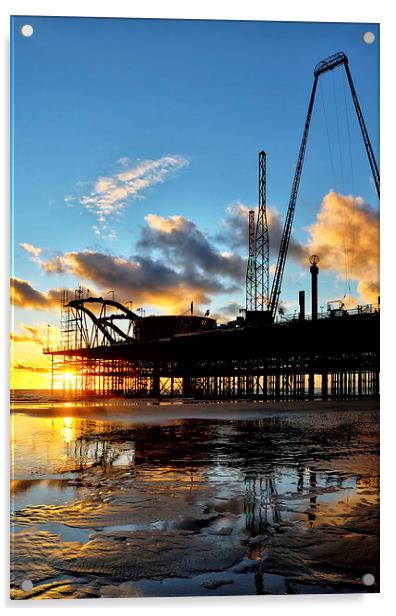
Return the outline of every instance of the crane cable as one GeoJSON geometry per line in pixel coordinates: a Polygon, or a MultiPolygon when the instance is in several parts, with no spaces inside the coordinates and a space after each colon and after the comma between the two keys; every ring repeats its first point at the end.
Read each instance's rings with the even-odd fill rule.
{"type": "Polygon", "coordinates": [[[325,122],[325,125],[327,140],[331,170],[333,178],[334,187],[335,191],[337,187],[337,182],[331,144],[329,129],[324,99],[322,82],[320,79],[319,83],[319,87],[322,105],[322,109],[325,122]]]}
{"type": "MultiPolygon", "coordinates": [[[[348,108],[346,96],[346,89],[345,85],[346,77],[344,73],[342,81],[343,85],[344,103],[346,120],[347,130],[347,135],[348,147],[351,178],[352,196],[355,204],[356,202],[354,172],[352,152],[350,124],[348,108]]],[[[351,226],[351,234],[352,246],[356,246],[356,230],[353,218],[349,223],[351,226]]],[[[351,287],[349,275],[349,270],[348,273],[348,279],[347,283],[348,285],[349,295],[351,295],[351,287]]]]}
{"type": "Polygon", "coordinates": [[[346,78],[344,74],[343,85],[344,103],[346,114],[347,133],[349,153],[349,157],[351,176],[351,180],[352,194],[355,198],[355,187],[354,174],[353,161],[351,145],[351,137],[350,124],[348,108],[346,97],[346,88],[345,86],[346,78]]]}
{"type": "Polygon", "coordinates": [[[335,113],[336,115],[336,121],[338,144],[339,155],[340,165],[340,173],[341,183],[340,188],[344,195],[345,191],[344,175],[343,170],[344,169],[342,152],[341,141],[341,134],[340,129],[339,114],[337,100],[335,78],[335,74],[333,70],[331,73],[332,74],[333,96],[335,113]]]}
{"type": "MultiPolygon", "coordinates": [[[[321,94],[321,99],[326,131],[330,162],[334,185],[334,189],[336,193],[345,192],[344,171],[344,163],[342,154],[341,137],[339,111],[337,101],[334,73],[332,79],[334,108],[336,116],[336,122],[338,143],[338,147],[340,163],[340,174],[336,173],[331,143],[329,126],[327,117],[325,101],[323,93],[322,84],[320,83],[319,87],[321,94]]],[[[348,293],[351,295],[351,287],[349,273],[349,258],[347,245],[345,224],[347,224],[348,218],[344,195],[341,195],[343,210],[344,223],[342,226],[342,239],[343,245],[344,267],[345,289],[343,299],[345,299],[348,293]]],[[[350,140],[349,122],[347,118],[347,132],[350,164],[352,165],[352,160],[350,140]]],[[[344,96],[345,108],[346,110],[346,96],[344,96]]]]}
{"type": "Polygon", "coordinates": [[[336,121],[340,164],[341,186],[342,192],[341,198],[343,206],[344,222],[343,220],[342,230],[344,265],[345,289],[343,299],[346,299],[349,290],[349,295],[351,295],[350,290],[351,290],[349,274],[349,259],[346,234],[346,226],[348,219],[348,214],[345,199],[345,191],[344,162],[342,154],[341,134],[340,127],[340,116],[337,102],[335,78],[334,71],[333,73],[333,94],[336,117],[336,121]]]}

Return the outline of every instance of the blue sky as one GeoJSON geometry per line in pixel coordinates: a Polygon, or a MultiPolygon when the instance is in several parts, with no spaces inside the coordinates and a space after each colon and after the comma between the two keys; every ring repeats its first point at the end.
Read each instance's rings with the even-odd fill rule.
{"type": "MultiPolygon", "coordinates": [[[[100,290],[101,276],[85,277],[87,264],[65,262],[65,255],[90,251],[113,258],[134,259],[143,244],[155,262],[166,261],[178,270],[177,246],[164,245],[164,224],[144,218],[151,214],[169,221],[169,217],[182,217],[195,224],[194,230],[184,222],[183,231],[207,238],[212,250],[246,256],[247,249],[224,235],[227,208],[254,207],[257,201],[257,154],[263,148],[267,153],[267,195],[269,208],[276,208],[282,221],[287,207],[316,62],[340,50],[346,52],[367,126],[378,161],[378,107],[379,27],[372,24],[336,24],[17,17],[13,19],[13,161],[14,255],[13,274],[44,294],[53,289],[85,283],[100,290]],[[85,206],[100,178],[112,178],[146,161],[163,161],[168,157],[177,162],[160,163],[160,179],[126,198],[121,215],[106,215],[107,232],[102,229],[95,212],[85,206]],[[363,44],[361,35],[369,29],[377,35],[374,45],[363,44]],[[34,35],[26,39],[19,32],[24,22],[33,25],[34,35]],[[22,242],[42,250],[35,255],[20,246],[22,242]],[[63,263],[59,268],[44,266],[58,257],[63,263]],[[150,231],[151,250],[141,236],[150,231]]],[[[293,229],[295,240],[303,245],[309,241],[308,227],[316,221],[324,197],[332,189],[343,195],[358,196],[376,212],[378,206],[369,166],[342,70],[323,76],[318,92],[293,229]]],[[[300,288],[309,289],[308,266],[289,258],[281,296],[291,307],[300,288]]],[[[244,281],[235,276],[222,289],[206,290],[205,302],[218,312],[230,302],[244,303],[244,281]]],[[[321,273],[320,302],[344,295],[347,286],[338,266],[329,264],[321,273]]],[[[58,322],[58,313],[37,307],[28,311],[21,300],[15,316],[22,323],[58,322]]],[[[205,274],[223,282],[227,277],[221,258],[218,272],[212,269],[205,274]]],[[[152,311],[166,309],[143,296],[152,311]]],[[[351,293],[357,296],[358,274],[351,281],[351,293]]],[[[201,281],[206,271],[200,268],[201,281]]]]}

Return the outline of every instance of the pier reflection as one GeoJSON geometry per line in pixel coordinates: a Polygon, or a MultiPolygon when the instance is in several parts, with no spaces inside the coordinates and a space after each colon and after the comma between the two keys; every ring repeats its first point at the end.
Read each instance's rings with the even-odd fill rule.
{"type": "MultiPolygon", "coordinates": [[[[210,558],[217,558],[212,571],[226,571],[229,577],[232,563],[246,562],[252,593],[296,592],[296,580],[306,580],[314,567],[316,577],[334,585],[334,574],[327,573],[328,568],[338,567],[339,581],[353,573],[358,580],[360,561],[373,571],[378,563],[359,551],[359,563],[345,561],[360,545],[363,534],[367,544],[377,531],[375,508],[378,501],[378,436],[372,415],[358,413],[321,415],[285,413],[256,419],[177,419],[149,424],[136,424],[126,421],[72,417],[53,418],[14,416],[17,450],[23,447],[25,453],[14,458],[13,481],[13,501],[15,540],[14,556],[20,572],[40,580],[41,568],[25,558],[33,550],[42,550],[53,544],[53,566],[50,557],[46,565],[56,577],[61,562],[65,562],[83,588],[85,567],[99,585],[114,575],[104,562],[118,563],[119,571],[135,570],[137,558],[167,558],[166,569],[177,567],[174,577],[194,577],[194,563],[210,571],[210,558]],[[177,542],[185,563],[191,563],[191,572],[179,571],[173,550],[177,542]],[[330,564],[322,547],[326,543],[336,550],[330,564]],[[35,444],[30,449],[26,446],[29,440],[35,444]],[[161,552],[154,547],[159,540],[161,552]],[[79,558],[84,545],[84,559],[79,558]]],[[[146,571],[152,580],[163,579],[163,564],[154,565],[150,559],[146,571]]]]}
{"type": "Polygon", "coordinates": [[[75,462],[76,469],[81,470],[98,466],[104,471],[109,471],[112,469],[120,467],[130,467],[134,465],[135,447],[134,443],[128,440],[124,441],[123,438],[119,441],[101,436],[100,437],[82,438],[78,438],[67,447],[67,453],[75,462]]]}
{"type": "Polygon", "coordinates": [[[245,481],[246,489],[244,508],[246,520],[246,528],[252,537],[265,534],[273,534],[282,522],[280,508],[279,499],[276,487],[276,481],[274,475],[256,478],[247,477],[245,481]]]}

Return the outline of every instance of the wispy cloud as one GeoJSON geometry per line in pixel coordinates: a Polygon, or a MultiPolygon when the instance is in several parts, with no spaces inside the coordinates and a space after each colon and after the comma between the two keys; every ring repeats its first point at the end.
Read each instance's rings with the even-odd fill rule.
{"type": "Polygon", "coordinates": [[[21,363],[19,363],[13,366],[13,370],[26,372],[31,373],[47,374],[51,371],[49,367],[40,366],[32,364],[32,365],[21,363]]]}
{"type": "Polygon", "coordinates": [[[115,240],[116,236],[114,229],[109,228],[109,223],[126,208],[131,201],[145,199],[145,191],[156,184],[163,183],[168,176],[188,165],[188,160],[178,155],[168,155],[155,160],[142,160],[132,165],[127,157],[120,158],[117,162],[122,166],[122,170],[111,175],[99,177],[95,183],[92,192],[79,198],[67,196],[65,199],[67,203],[78,200],[81,205],[96,216],[97,223],[93,228],[96,235],[115,240]]]}
{"type": "Polygon", "coordinates": [[[30,254],[33,260],[38,260],[42,251],[42,249],[34,246],[31,244],[24,242],[23,241],[20,245],[24,250],[30,254]]]}
{"type": "Polygon", "coordinates": [[[20,328],[24,331],[22,333],[10,332],[10,338],[11,342],[16,343],[30,343],[39,345],[43,345],[43,339],[42,330],[38,327],[22,324],[20,328]]]}

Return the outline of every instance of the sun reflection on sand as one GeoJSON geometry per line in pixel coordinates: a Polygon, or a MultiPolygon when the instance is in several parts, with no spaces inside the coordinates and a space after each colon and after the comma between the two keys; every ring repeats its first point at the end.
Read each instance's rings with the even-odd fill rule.
{"type": "Polygon", "coordinates": [[[68,443],[72,441],[74,438],[73,419],[69,417],[65,417],[63,421],[63,428],[62,433],[64,442],[68,443]]]}

